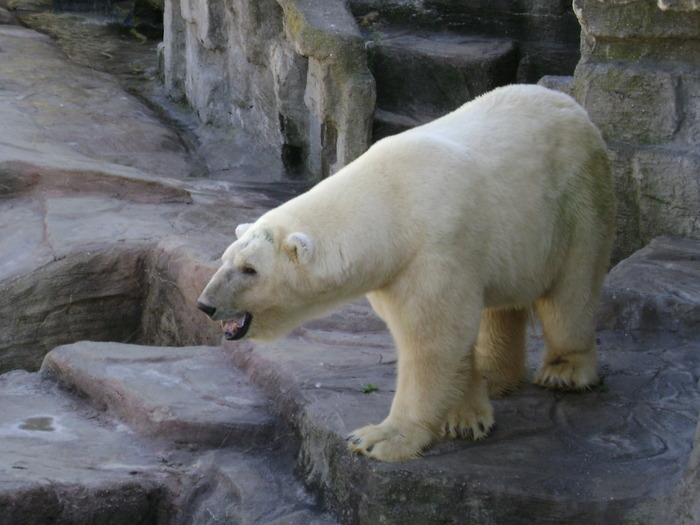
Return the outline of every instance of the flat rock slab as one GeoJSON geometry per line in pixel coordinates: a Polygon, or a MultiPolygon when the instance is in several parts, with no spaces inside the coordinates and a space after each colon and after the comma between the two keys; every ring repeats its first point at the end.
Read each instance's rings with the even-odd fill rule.
{"type": "Polygon", "coordinates": [[[105,163],[126,166],[167,177],[187,177],[192,171],[187,152],[176,134],[161,123],[155,114],[133,96],[126,93],[113,77],[70,62],[49,37],[27,28],[11,25],[0,25],[3,61],[0,70],[0,113],[3,125],[12,125],[12,134],[3,134],[0,143],[3,159],[22,158],[20,150],[8,157],[4,147],[8,142],[25,146],[24,159],[30,161],[47,159],[49,153],[71,154],[84,160],[99,160],[105,163]]]}
{"type": "MultiPolygon", "coordinates": [[[[368,332],[367,345],[357,344],[341,331],[334,341],[333,332],[343,314],[338,312],[325,329],[321,320],[311,329],[272,345],[225,343],[234,363],[246,370],[299,432],[303,442],[301,459],[307,483],[323,490],[336,511],[350,522],[368,523],[471,522],[504,523],[561,522],[572,523],[663,522],[692,502],[683,491],[688,482],[700,401],[700,340],[686,340],[670,333],[627,334],[613,331],[599,332],[602,383],[583,394],[548,391],[529,384],[508,397],[494,401],[497,427],[487,439],[477,442],[447,440],[428,450],[423,459],[397,464],[380,463],[348,455],[344,439],[355,427],[380,422],[388,413],[393,394],[395,361],[391,344],[377,332],[368,332]],[[368,384],[379,389],[368,394],[362,391],[368,384]]],[[[353,305],[346,318],[359,319],[362,306],[353,305]]],[[[533,350],[542,345],[537,333],[528,341],[533,350]]],[[[537,349],[529,359],[532,372],[539,358],[537,349]]],[[[677,523],[693,523],[692,519],[678,519],[677,523]]]]}
{"type": "Polygon", "coordinates": [[[0,523],[98,523],[125,524],[156,522],[158,514],[158,502],[163,500],[166,481],[169,476],[169,454],[134,436],[126,427],[102,419],[99,414],[74,398],[56,390],[55,385],[44,382],[37,375],[24,372],[13,372],[0,376],[0,458],[0,523]]]}
{"type": "Polygon", "coordinates": [[[81,342],[59,347],[48,353],[40,370],[43,374],[56,380],[66,388],[77,391],[88,398],[93,405],[109,410],[137,432],[145,435],[164,438],[174,442],[221,447],[234,445],[251,446],[267,443],[274,438],[276,430],[275,421],[270,412],[268,400],[237,370],[227,366],[225,356],[219,347],[186,347],[182,348],[154,347],[109,343],[81,342]]]}

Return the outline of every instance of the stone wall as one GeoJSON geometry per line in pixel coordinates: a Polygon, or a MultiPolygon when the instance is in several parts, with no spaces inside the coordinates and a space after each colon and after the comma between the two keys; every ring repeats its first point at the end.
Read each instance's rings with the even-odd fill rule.
{"type": "Polygon", "coordinates": [[[226,2],[202,2],[194,0],[167,0],[164,13],[165,36],[162,51],[162,67],[165,84],[171,96],[187,100],[203,123],[222,130],[223,135],[237,133],[231,155],[239,156],[243,174],[257,180],[277,180],[286,177],[315,180],[328,175],[361,154],[368,147],[374,101],[374,81],[367,67],[364,45],[354,21],[341,0],[325,0],[322,8],[308,0],[230,0],[226,2]]]}
{"type": "MultiPolygon", "coordinates": [[[[532,0],[465,3],[452,0],[394,0],[387,2],[372,0],[327,0],[320,4],[309,0],[228,0],[224,2],[185,0],[167,0],[164,10],[165,39],[162,48],[161,67],[168,94],[191,105],[206,128],[205,132],[216,135],[227,144],[224,154],[237,159],[237,177],[258,181],[296,178],[314,181],[326,177],[365,151],[370,144],[376,95],[375,84],[387,79],[377,77],[377,57],[397,42],[397,35],[420,33],[421,44],[435,50],[416,49],[415,39],[402,50],[423,74],[419,79],[410,73],[381,88],[403,95],[413,82],[439,84],[437,88],[423,86],[421,94],[432,89],[441,100],[440,113],[447,112],[486,90],[514,81],[535,81],[543,74],[571,74],[578,59],[579,29],[569,0],[532,0]],[[478,45],[464,40],[477,35],[504,49],[497,59],[469,57],[478,45]],[[440,71],[456,72],[461,90],[452,87],[440,71]],[[461,49],[451,61],[449,47],[461,49]],[[428,59],[428,66],[417,63],[428,59]]],[[[227,165],[219,174],[214,166],[212,175],[226,177],[231,171],[227,165]]],[[[424,111],[422,99],[419,117],[439,115],[424,111]]],[[[404,116],[401,109],[381,108],[404,116]]]]}
{"type": "Polygon", "coordinates": [[[391,24],[463,35],[476,35],[510,39],[517,42],[518,50],[517,78],[518,82],[535,82],[545,75],[568,75],[573,72],[579,57],[579,43],[580,29],[570,0],[472,0],[467,2],[455,0],[348,0],[349,7],[356,15],[365,17],[371,13],[378,13],[391,24]]]}
{"type": "Polygon", "coordinates": [[[586,108],[608,143],[614,165],[619,203],[617,248],[615,258],[623,258],[661,234],[700,238],[700,67],[700,4],[693,0],[574,0],[574,7],[582,27],[582,58],[575,71],[572,92],[586,108]]]}
{"type": "Polygon", "coordinates": [[[537,81],[542,74],[570,75],[577,61],[573,78],[550,84],[569,91],[584,105],[608,141],[615,172],[619,204],[617,245],[613,258],[618,261],[660,235],[700,237],[700,165],[700,7],[696,0],[575,0],[547,0],[457,2],[453,0],[329,0],[320,5],[310,0],[229,0],[225,2],[168,0],[165,6],[165,37],[162,52],[162,69],[169,94],[187,101],[213,135],[228,140],[224,153],[237,164],[235,177],[257,181],[275,181],[294,178],[316,181],[332,173],[365,151],[371,140],[373,118],[392,132],[421,123],[501,83],[537,81]],[[462,65],[469,53],[484,42],[503,49],[495,60],[475,62],[478,71],[499,71],[472,89],[477,76],[462,65]],[[448,92],[450,80],[438,71],[459,69],[458,82],[470,88],[448,92]],[[394,108],[391,95],[403,101],[421,96],[417,108],[394,108]],[[457,69],[445,46],[457,49],[462,64],[457,69]],[[421,73],[440,89],[422,97],[428,83],[421,73]],[[442,69],[425,67],[420,60],[438,60],[442,69]],[[485,37],[482,43],[467,42],[475,33],[485,37]],[[429,106],[436,94],[445,107],[429,106]],[[394,47],[409,58],[397,61],[394,47]],[[411,81],[420,82],[421,90],[411,88],[411,81]],[[400,69],[406,78],[394,78],[400,69]]]}

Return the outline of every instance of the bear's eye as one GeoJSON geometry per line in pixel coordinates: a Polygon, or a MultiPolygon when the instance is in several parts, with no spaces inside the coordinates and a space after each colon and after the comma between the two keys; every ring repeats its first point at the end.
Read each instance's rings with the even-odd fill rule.
{"type": "Polygon", "coordinates": [[[251,266],[245,266],[241,268],[241,272],[246,275],[256,275],[257,273],[257,271],[251,266]]]}

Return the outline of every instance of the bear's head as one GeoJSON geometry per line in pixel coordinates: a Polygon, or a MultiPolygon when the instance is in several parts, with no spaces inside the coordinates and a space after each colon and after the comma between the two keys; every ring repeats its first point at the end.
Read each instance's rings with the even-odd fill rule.
{"type": "Polygon", "coordinates": [[[222,257],[222,265],[212,278],[198,299],[198,308],[215,320],[220,321],[227,340],[234,340],[246,337],[259,340],[274,340],[284,335],[303,322],[314,308],[309,305],[313,302],[314,292],[311,265],[314,254],[314,243],[309,235],[298,232],[290,233],[281,228],[260,223],[239,225],[236,229],[237,240],[228,247],[222,257]]]}

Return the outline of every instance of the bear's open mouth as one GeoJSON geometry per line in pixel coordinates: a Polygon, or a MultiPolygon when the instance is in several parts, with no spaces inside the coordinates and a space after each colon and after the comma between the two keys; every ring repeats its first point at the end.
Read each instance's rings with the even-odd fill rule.
{"type": "Polygon", "coordinates": [[[224,333],[225,340],[237,340],[243,338],[249,330],[252,320],[252,314],[248,312],[244,312],[233,319],[222,321],[221,324],[224,333]]]}

